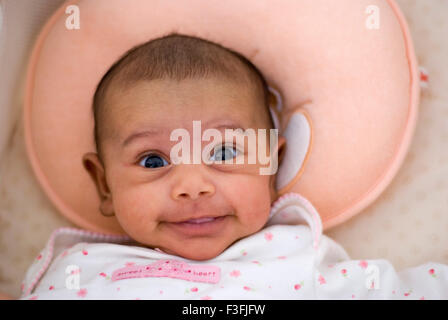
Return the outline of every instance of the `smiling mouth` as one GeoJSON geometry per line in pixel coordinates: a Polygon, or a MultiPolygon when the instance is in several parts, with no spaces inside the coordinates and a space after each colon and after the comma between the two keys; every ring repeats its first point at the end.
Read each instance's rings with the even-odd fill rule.
{"type": "Polygon", "coordinates": [[[184,220],[186,221],[168,223],[168,225],[174,229],[178,233],[180,233],[186,236],[202,236],[213,235],[218,233],[223,230],[224,226],[228,220],[230,216],[225,214],[224,216],[214,217],[206,217],[194,219],[184,220]]]}
{"type": "Polygon", "coordinates": [[[220,217],[206,217],[202,218],[192,219],[180,222],[178,223],[190,223],[199,224],[213,221],[220,217]]]}

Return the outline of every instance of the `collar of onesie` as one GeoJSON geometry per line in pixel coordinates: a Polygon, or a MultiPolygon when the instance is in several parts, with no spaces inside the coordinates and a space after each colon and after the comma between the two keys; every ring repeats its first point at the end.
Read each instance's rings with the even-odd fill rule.
{"type": "Polygon", "coordinates": [[[269,219],[264,227],[276,224],[284,224],[288,225],[305,224],[309,224],[313,237],[313,247],[317,249],[323,232],[322,221],[320,215],[311,203],[305,198],[297,193],[291,192],[285,194],[279,198],[272,204],[269,219]]]}

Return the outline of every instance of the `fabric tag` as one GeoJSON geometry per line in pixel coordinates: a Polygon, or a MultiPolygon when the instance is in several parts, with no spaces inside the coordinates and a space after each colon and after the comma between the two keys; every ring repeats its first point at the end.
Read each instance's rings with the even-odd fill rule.
{"type": "Polygon", "coordinates": [[[197,282],[216,283],[220,281],[220,267],[209,265],[191,265],[183,261],[168,259],[164,259],[145,266],[129,266],[115,270],[112,275],[112,281],[134,278],[153,277],[167,277],[180,279],[197,282]]]}

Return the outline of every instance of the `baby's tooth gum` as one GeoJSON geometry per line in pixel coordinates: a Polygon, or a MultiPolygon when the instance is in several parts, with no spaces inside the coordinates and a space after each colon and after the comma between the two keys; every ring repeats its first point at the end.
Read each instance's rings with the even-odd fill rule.
{"type": "Polygon", "coordinates": [[[200,223],[212,221],[215,219],[213,218],[197,218],[199,219],[193,219],[185,221],[188,223],[200,223]]]}

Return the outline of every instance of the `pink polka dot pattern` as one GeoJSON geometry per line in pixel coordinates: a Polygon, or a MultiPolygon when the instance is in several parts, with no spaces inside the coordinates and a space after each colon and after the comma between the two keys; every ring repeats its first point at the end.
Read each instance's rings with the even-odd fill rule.
{"type": "MultiPolygon", "coordinates": [[[[448,11],[448,2],[444,0],[421,1],[417,0],[396,0],[408,20],[420,64],[426,67],[430,76],[429,86],[422,94],[419,116],[413,143],[403,165],[393,182],[380,198],[362,213],[346,223],[328,231],[327,234],[341,244],[353,259],[370,258],[384,258],[390,260],[398,270],[427,262],[428,260],[448,264],[448,254],[445,247],[448,242],[448,151],[445,144],[448,139],[448,94],[446,90],[448,86],[448,65],[445,60],[448,53],[448,44],[445,40],[448,23],[444,14],[448,11]]],[[[14,105],[10,106],[12,111],[10,121],[16,125],[10,125],[9,143],[0,160],[0,273],[3,281],[0,282],[0,292],[16,297],[20,296],[20,285],[27,269],[45,245],[51,232],[58,227],[73,226],[63,217],[56,210],[45,196],[37,183],[26,158],[23,135],[23,125],[20,120],[21,106],[21,97],[16,97],[14,105]],[[31,236],[23,237],[24,233],[31,236]]]]}

